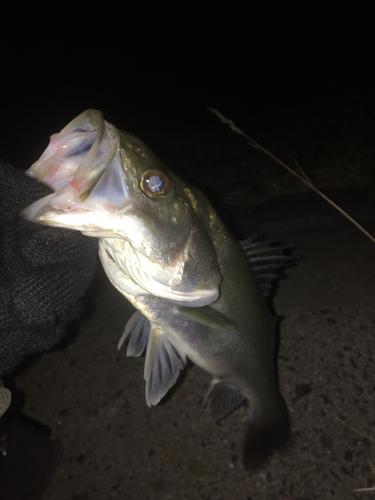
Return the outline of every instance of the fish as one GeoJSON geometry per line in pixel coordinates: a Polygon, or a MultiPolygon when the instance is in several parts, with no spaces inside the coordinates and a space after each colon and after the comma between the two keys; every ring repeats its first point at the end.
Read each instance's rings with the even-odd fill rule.
{"type": "Polygon", "coordinates": [[[265,299],[274,276],[274,270],[286,256],[253,237],[241,244],[232,236],[205,195],[197,188],[181,179],[165,165],[134,135],[120,130],[106,121],[101,111],[89,109],[78,116],[57,134],[52,135],[49,145],[38,161],[29,168],[26,174],[50,186],[54,192],[24,209],[21,216],[35,223],[81,231],[85,235],[99,239],[99,254],[102,265],[111,282],[137,309],[127,323],[119,342],[119,348],[127,341],[127,356],[139,356],[145,353],[144,375],[146,403],[150,406],[157,404],[174,384],[189,360],[211,375],[212,379],[203,401],[215,421],[225,417],[246,400],[249,407],[243,457],[244,466],[249,469],[260,467],[274,450],[285,445],[289,436],[290,422],[287,407],[278,387],[275,356],[275,319],[268,307],[265,299]]]}

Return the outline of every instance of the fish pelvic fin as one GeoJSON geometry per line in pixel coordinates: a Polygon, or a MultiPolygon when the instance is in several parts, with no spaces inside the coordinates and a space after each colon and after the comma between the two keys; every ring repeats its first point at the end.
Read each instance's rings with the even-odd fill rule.
{"type": "Polygon", "coordinates": [[[263,465],[274,450],[283,448],[286,444],[290,436],[290,420],[286,405],[280,395],[280,401],[277,410],[272,414],[261,415],[260,413],[253,411],[250,412],[250,418],[245,438],[243,449],[243,464],[245,469],[250,470],[256,469],[263,465]]]}
{"type": "Polygon", "coordinates": [[[130,333],[130,336],[126,352],[127,356],[130,356],[136,357],[141,356],[147,345],[150,335],[151,325],[149,321],[140,311],[136,311],[131,317],[127,323],[124,331],[119,341],[118,346],[118,351],[120,349],[130,333]]]}
{"type": "Polygon", "coordinates": [[[147,348],[144,373],[144,377],[146,381],[146,402],[148,406],[156,405],[174,384],[179,376],[180,370],[184,368],[186,364],[186,357],[184,353],[179,352],[175,346],[169,341],[164,331],[158,327],[151,327],[147,348]]]}
{"type": "Polygon", "coordinates": [[[126,353],[129,356],[137,357],[141,355],[147,347],[144,371],[144,378],[146,381],[146,402],[148,406],[156,405],[174,384],[179,376],[180,370],[184,368],[186,364],[186,355],[178,350],[169,340],[164,331],[160,328],[151,324],[147,317],[143,315],[140,311],[136,311],[126,324],[124,332],[121,337],[118,346],[119,350],[129,335],[130,335],[126,353]]]}
{"type": "Polygon", "coordinates": [[[240,405],[245,399],[241,392],[237,389],[220,382],[216,379],[213,379],[204,399],[203,404],[206,405],[210,413],[211,418],[215,420],[219,420],[227,415],[240,405]]]}

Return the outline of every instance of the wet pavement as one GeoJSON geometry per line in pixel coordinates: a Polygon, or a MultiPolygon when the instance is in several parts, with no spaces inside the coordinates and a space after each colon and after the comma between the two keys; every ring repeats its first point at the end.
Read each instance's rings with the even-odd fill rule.
{"type": "MultiPolygon", "coordinates": [[[[246,410],[243,406],[218,423],[212,422],[201,404],[211,377],[193,365],[185,371],[170,394],[157,407],[149,408],[145,405],[143,372],[144,358],[127,358],[124,350],[117,352],[117,342],[133,309],[99,270],[96,282],[95,306],[80,324],[78,334],[63,349],[43,355],[16,377],[15,385],[24,395],[23,413],[47,425],[63,444],[64,454],[43,496],[43,500],[160,499],[295,499],[358,498],[367,500],[374,497],[375,492],[353,492],[357,489],[375,486],[375,415],[374,340],[375,320],[374,290],[375,282],[375,247],[371,241],[331,209],[327,210],[313,194],[272,200],[263,206],[235,209],[233,215],[241,231],[270,235],[294,245],[295,253],[303,257],[298,264],[286,270],[287,279],[282,280],[274,303],[277,313],[282,316],[278,360],[280,387],[288,405],[292,421],[292,438],[287,448],[274,454],[264,466],[255,472],[246,472],[241,465],[241,447],[246,425],[246,410]]],[[[342,192],[348,208],[375,234],[374,212],[365,197],[342,192]]]]}

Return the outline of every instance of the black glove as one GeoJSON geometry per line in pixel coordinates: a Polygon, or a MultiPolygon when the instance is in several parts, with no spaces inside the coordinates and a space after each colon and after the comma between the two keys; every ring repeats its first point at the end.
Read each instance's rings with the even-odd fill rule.
{"type": "Polygon", "coordinates": [[[15,368],[27,355],[47,351],[64,338],[67,324],[77,318],[81,311],[80,299],[84,294],[93,276],[97,260],[97,239],[83,236],[80,232],[40,226],[25,220],[18,215],[20,210],[37,200],[51,193],[50,188],[34,179],[27,177],[24,172],[13,168],[4,162],[0,162],[0,377],[15,368]]]}

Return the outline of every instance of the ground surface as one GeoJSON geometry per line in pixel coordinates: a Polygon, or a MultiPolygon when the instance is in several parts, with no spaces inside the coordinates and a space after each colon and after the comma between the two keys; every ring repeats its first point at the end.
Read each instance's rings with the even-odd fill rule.
{"type": "MultiPolygon", "coordinates": [[[[375,395],[373,364],[375,349],[375,252],[373,243],[313,195],[305,194],[272,199],[264,205],[254,204],[272,198],[264,191],[271,182],[252,183],[264,169],[245,168],[231,139],[221,157],[221,142],[212,139],[211,131],[200,146],[188,147],[203,140],[193,133],[189,142],[182,133],[180,142],[154,136],[154,142],[160,144],[158,154],[169,152],[163,159],[174,169],[173,162],[183,171],[188,171],[185,163],[194,155],[212,166],[204,170],[198,166],[188,172],[225,204],[224,215],[233,222],[234,232],[244,236],[255,232],[273,236],[296,246],[295,253],[304,257],[296,266],[289,268],[275,300],[275,309],[281,317],[278,363],[281,390],[287,402],[292,421],[292,438],[286,449],[277,453],[258,471],[250,473],[243,470],[240,458],[247,410],[243,407],[215,425],[200,405],[211,378],[195,366],[190,367],[170,395],[158,407],[148,408],[144,400],[143,359],[126,358],[125,351],[116,352],[117,342],[133,309],[100,273],[95,283],[94,306],[80,325],[78,335],[63,349],[43,355],[16,377],[15,384],[25,397],[23,412],[49,426],[65,447],[64,455],[43,496],[44,500],[159,499],[195,499],[226,500],[355,498],[369,500],[374,494],[352,490],[375,485],[374,409],[375,395]],[[233,152],[232,160],[225,157],[229,150],[233,152]],[[183,155],[183,143],[189,154],[183,155]]],[[[374,213],[369,198],[371,162],[369,157],[364,176],[357,174],[354,182],[338,186],[332,184],[327,187],[361,187],[360,191],[342,191],[337,198],[375,234],[374,213]]],[[[284,183],[280,193],[299,193],[284,183]]]]}

